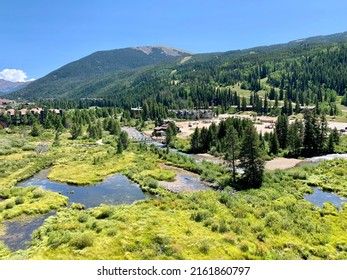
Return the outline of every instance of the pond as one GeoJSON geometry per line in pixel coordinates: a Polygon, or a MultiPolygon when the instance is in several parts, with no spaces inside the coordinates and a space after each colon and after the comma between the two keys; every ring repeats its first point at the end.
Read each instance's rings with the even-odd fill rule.
{"type": "MultiPolygon", "coordinates": [[[[78,186],[55,182],[48,179],[49,169],[43,169],[31,178],[18,184],[17,186],[25,187],[34,186],[39,186],[46,190],[48,190],[61,193],[69,198],[70,205],[73,203],[80,203],[88,207],[95,207],[101,204],[115,205],[124,204],[130,204],[138,200],[142,200],[152,196],[143,192],[142,191],[137,184],[131,182],[127,177],[120,174],[117,174],[109,176],[103,181],[93,186],[78,186]]],[[[50,213],[50,214],[29,220],[25,221],[15,221],[5,223],[6,233],[4,236],[0,236],[0,239],[13,251],[27,248],[27,242],[31,240],[31,236],[32,232],[41,226],[46,218],[54,214],[55,213],[50,213]]]]}
{"type": "Polygon", "coordinates": [[[80,186],[70,185],[66,183],[61,183],[49,180],[47,177],[50,169],[46,169],[41,171],[29,179],[18,184],[17,186],[27,187],[30,186],[39,186],[47,190],[58,192],[68,197],[70,203],[82,203],[86,208],[95,207],[101,204],[117,205],[122,204],[130,204],[136,201],[145,199],[151,195],[143,193],[138,185],[130,181],[126,176],[119,174],[108,176],[104,181],[92,186],[80,186]]]}
{"type": "Polygon", "coordinates": [[[53,212],[46,215],[34,218],[30,220],[20,221],[13,221],[5,223],[6,231],[6,235],[0,236],[0,240],[4,242],[5,245],[9,247],[11,251],[14,251],[26,249],[28,247],[28,243],[31,239],[31,235],[33,231],[40,227],[48,217],[54,214],[53,212]]]}
{"type": "Polygon", "coordinates": [[[318,188],[314,188],[314,193],[309,195],[306,195],[304,198],[308,201],[317,206],[321,208],[323,207],[323,203],[328,202],[329,202],[336,206],[341,210],[342,206],[342,203],[347,203],[347,199],[344,199],[335,194],[329,192],[325,192],[321,190],[318,188]]]}

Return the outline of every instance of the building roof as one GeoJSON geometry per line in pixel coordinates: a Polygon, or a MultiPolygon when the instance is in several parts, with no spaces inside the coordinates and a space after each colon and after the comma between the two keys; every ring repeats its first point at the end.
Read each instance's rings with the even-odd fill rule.
{"type": "Polygon", "coordinates": [[[16,115],[15,114],[15,109],[8,109],[6,112],[12,116],[16,115]]]}
{"type": "Polygon", "coordinates": [[[59,114],[60,114],[60,110],[58,109],[50,109],[48,110],[54,113],[59,114]]]}

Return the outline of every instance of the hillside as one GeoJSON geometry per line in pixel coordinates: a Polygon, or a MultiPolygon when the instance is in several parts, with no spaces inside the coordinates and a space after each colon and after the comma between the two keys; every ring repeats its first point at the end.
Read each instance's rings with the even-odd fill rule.
{"type": "MultiPolygon", "coordinates": [[[[267,91],[271,88],[276,88],[279,100],[283,100],[285,93],[288,100],[308,105],[326,101],[326,90],[333,90],[328,95],[343,95],[347,82],[344,74],[347,70],[344,63],[346,50],[347,32],[325,36],[319,36],[297,40],[284,44],[256,47],[248,49],[193,55],[187,52],[165,47],[141,47],[97,52],[91,55],[66,65],[31,84],[26,88],[10,95],[9,97],[20,97],[28,99],[55,98],[63,98],[76,99],[90,97],[96,97],[111,100],[115,105],[127,108],[134,106],[142,105],[145,100],[150,103],[157,102],[168,108],[177,109],[195,106],[203,107],[215,105],[238,105],[222,92],[222,96],[214,94],[216,87],[225,88],[232,87],[236,84],[241,84],[241,88],[254,92],[262,90],[267,91]],[[317,99],[312,92],[321,94],[317,99]]],[[[323,106],[331,106],[324,110],[330,110],[333,102],[329,102],[323,106]]]]}
{"type": "MultiPolygon", "coordinates": [[[[190,53],[172,48],[166,47],[140,47],[136,48],[128,48],[113,50],[96,52],[88,56],[68,64],[50,73],[44,77],[33,82],[30,86],[11,95],[13,97],[20,97],[28,99],[44,98],[67,97],[73,98],[77,91],[77,97],[81,96],[78,92],[78,87],[87,85],[92,80],[99,80],[100,78],[123,71],[131,70],[159,63],[163,61],[169,61],[176,58],[176,57],[190,55],[190,53]]],[[[81,90],[83,91],[83,86],[81,90]]]]}

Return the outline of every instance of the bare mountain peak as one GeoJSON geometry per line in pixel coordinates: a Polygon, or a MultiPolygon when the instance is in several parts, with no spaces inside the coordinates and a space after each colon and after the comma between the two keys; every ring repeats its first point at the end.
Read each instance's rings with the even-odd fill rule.
{"type": "Polygon", "coordinates": [[[21,89],[25,87],[29,84],[31,83],[31,81],[21,82],[13,82],[2,79],[0,79],[0,92],[5,93],[9,93],[13,91],[21,89]]]}
{"type": "Polygon", "coordinates": [[[141,47],[134,47],[133,49],[141,51],[147,54],[148,55],[152,53],[153,51],[153,49],[157,49],[162,50],[160,51],[168,56],[174,56],[191,55],[191,53],[186,51],[177,49],[175,48],[164,46],[143,46],[141,47]]]}

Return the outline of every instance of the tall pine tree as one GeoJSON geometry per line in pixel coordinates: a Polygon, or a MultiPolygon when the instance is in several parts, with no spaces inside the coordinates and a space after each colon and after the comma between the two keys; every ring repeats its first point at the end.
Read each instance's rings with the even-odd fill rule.
{"type": "Polygon", "coordinates": [[[261,186],[263,179],[264,166],[264,162],[262,152],[260,148],[259,137],[254,126],[249,124],[245,131],[245,136],[242,142],[240,153],[240,167],[244,170],[243,177],[244,188],[258,188],[261,186]]]}

